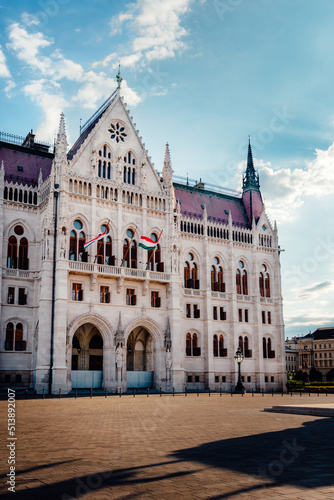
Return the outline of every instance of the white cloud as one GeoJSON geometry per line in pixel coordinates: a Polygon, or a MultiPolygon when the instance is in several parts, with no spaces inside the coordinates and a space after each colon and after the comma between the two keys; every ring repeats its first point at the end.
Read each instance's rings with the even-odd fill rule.
{"type": "Polygon", "coordinates": [[[42,121],[36,130],[36,133],[41,140],[51,141],[54,137],[57,130],[61,112],[68,106],[66,101],[60,92],[60,84],[55,82],[51,84],[45,79],[33,80],[30,84],[23,86],[24,93],[32,99],[44,112],[44,116],[42,121]]]}
{"type": "Polygon", "coordinates": [[[11,78],[11,75],[6,62],[6,58],[2,49],[1,44],[0,47],[0,77],[3,78],[11,78]]]}
{"type": "Polygon", "coordinates": [[[128,22],[129,27],[133,33],[133,38],[127,53],[118,56],[114,53],[110,54],[100,62],[95,62],[93,67],[100,65],[106,67],[110,62],[112,68],[115,68],[119,60],[122,66],[128,67],[130,66],[135,67],[139,61],[143,67],[154,60],[161,60],[173,57],[180,51],[186,49],[186,44],[183,40],[188,33],[185,28],[181,26],[181,17],[190,10],[190,5],[195,0],[137,0],[137,2],[129,5],[128,10],[112,18],[110,23],[112,35],[121,33],[125,22],[128,22]]]}
{"type": "Polygon", "coordinates": [[[25,24],[27,26],[37,26],[40,24],[40,20],[35,16],[31,14],[24,12],[21,17],[23,24],[25,24]]]}
{"type": "Polygon", "coordinates": [[[9,98],[13,96],[13,94],[12,90],[16,87],[16,83],[12,80],[9,80],[7,83],[6,88],[5,86],[4,90],[6,94],[9,98]]]}

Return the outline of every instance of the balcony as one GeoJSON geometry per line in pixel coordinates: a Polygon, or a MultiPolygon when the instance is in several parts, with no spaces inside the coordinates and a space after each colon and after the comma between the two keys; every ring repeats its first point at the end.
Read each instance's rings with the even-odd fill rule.
{"type": "Polygon", "coordinates": [[[98,275],[114,277],[122,277],[126,279],[133,279],[143,281],[147,280],[151,281],[170,282],[170,274],[162,272],[145,270],[123,267],[112,266],[95,263],[91,263],[69,260],[68,264],[70,272],[76,274],[98,275]]]}

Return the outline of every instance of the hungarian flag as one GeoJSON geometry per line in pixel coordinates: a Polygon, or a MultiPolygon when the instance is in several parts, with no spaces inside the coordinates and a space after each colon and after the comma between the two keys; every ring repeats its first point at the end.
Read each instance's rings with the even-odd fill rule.
{"type": "Polygon", "coordinates": [[[154,241],[148,237],[144,236],[141,236],[138,246],[143,248],[147,250],[155,250],[160,239],[161,235],[161,233],[157,241],[154,241]]]}
{"type": "Polygon", "coordinates": [[[105,231],[93,239],[89,241],[84,244],[84,250],[86,251],[87,248],[96,241],[103,239],[103,238],[107,233],[108,229],[108,225],[107,224],[105,231]]]}

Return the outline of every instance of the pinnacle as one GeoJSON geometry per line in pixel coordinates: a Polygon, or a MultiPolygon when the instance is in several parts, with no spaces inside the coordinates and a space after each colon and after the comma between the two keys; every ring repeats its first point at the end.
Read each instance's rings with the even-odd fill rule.
{"type": "Polygon", "coordinates": [[[168,141],[166,144],[165,154],[164,163],[166,165],[171,163],[170,151],[168,141]]]}

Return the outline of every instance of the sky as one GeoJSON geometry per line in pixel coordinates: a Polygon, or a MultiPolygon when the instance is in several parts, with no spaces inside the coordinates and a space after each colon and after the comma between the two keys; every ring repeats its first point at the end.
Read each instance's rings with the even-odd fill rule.
{"type": "Polygon", "coordinates": [[[129,3],[110,0],[22,0],[14,2],[0,0],[0,130],[7,133],[24,136],[33,128],[38,140],[53,143],[58,127],[60,113],[64,111],[69,142],[73,145],[79,133],[80,119],[84,123],[116,88],[115,76],[121,63],[122,92],[156,168],[161,171],[166,141],[169,142],[175,174],[240,190],[242,173],[245,168],[247,142],[250,134],[255,165],[260,175],[261,190],[269,219],[277,221],[280,241],[286,336],[303,335],[317,328],[334,325],[334,235],[333,231],[334,193],[334,51],[334,2],[330,0],[170,0],[135,0],[129,3]]]}

